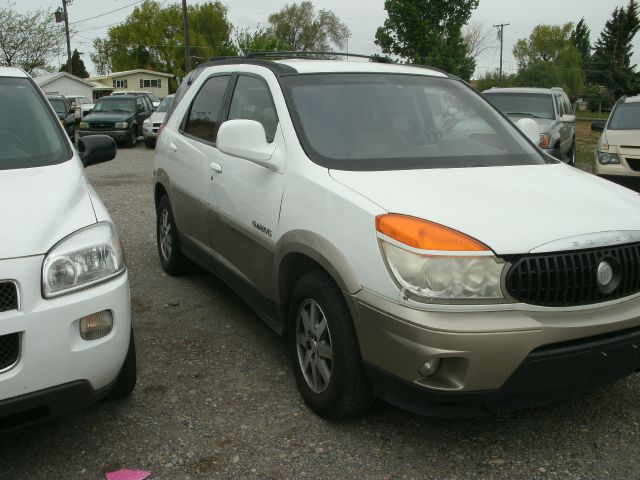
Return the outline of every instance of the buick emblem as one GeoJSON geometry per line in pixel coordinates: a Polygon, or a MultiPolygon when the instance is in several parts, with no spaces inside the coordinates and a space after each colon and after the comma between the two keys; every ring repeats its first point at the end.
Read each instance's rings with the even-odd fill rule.
{"type": "Polygon", "coordinates": [[[597,272],[596,272],[598,287],[605,288],[610,285],[613,279],[614,272],[612,266],[605,260],[600,262],[597,268],[597,272]]]}

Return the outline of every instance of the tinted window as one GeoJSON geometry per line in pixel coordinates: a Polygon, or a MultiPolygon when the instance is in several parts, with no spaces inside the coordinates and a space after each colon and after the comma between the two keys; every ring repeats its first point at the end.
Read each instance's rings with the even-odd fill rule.
{"type": "Polygon", "coordinates": [[[110,112],[124,112],[131,113],[136,111],[136,102],[135,98],[127,97],[104,97],[97,102],[92,112],[98,113],[103,112],[103,113],[110,112]]]}
{"type": "Polygon", "coordinates": [[[239,76],[235,88],[230,108],[229,119],[242,119],[255,120],[262,124],[265,130],[267,142],[272,142],[275,135],[278,122],[278,118],[276,112],[267,84],[259,79],[251,76],[239,76]]]}
{"type": "Polygon", "coordinates": [[[611,115],[607,128],[613,130],[633,130],[640,129],[640,103],[619,103],[615,108],[611,115]]]}
{"type": "Polygon", "coordinates": [[[28,79],[0,78],[0,146],[0,170],[46,166],[61,163],[71,158],[72,153],[62,134],[57,118],[53,117],[45,100],[36,90],[28,79]]]}
{"type": "Polygon", "coordinates": [[[329,168],[353,170],[386,170],[416,168],[449,168],[533,164],[545,163],[541,156],[514,127],[469,88],[455,80],[423,76],[380,74],[308,74],[282,77],[292,107],[295,125],[306,152],[316,162],[329,168]]]}
{"type": "Polygon", "coordinates": [[[192,102],[183,132],[210,142],[215,142],[215,140],[219,124],[218,120],[229,78],[228,76],[216,76],[208,79],[197,94],[192,102]]]}
{"type": "Polygon", "coordinates": [[[50,98],[49,101],[57,113],[67,113],[68,108],[63,99],[59,98],[50,98]]]}
{"type": "Polygon", "coordinates": [[[553,103],[553,96],[548,94],[524,93],[497,93],[485,92],[484,95],[494,106],[507,115],[537,118],[554,119],[555,115],[553,103]]]}

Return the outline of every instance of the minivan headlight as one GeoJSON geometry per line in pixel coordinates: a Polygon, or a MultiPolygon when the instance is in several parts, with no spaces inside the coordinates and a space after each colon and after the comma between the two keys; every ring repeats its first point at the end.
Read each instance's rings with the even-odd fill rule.
{"type": "Polygon", "coordinates": [[[599,163],[603,165],[614,164],[618,164],[620,163],[619,156],[615,153],[611,153],[599,151],[597,151],[597,158],[599,163]]]}
{"type": "Polygon", "coordinates": [[[62,240],[51,249],[44,259],[42,271],[42,290],[44,298],[50,298],[65,294],[103,282],[120,274],[126,269],[123,251],[115,228],[110,222],[100,222],[75,232],[62,240]]]}
{"type": "Polygon", "coordinates": [[[502,271],[505,263],[499,260],[488,247],[474,239],[444,226],[413,217],[392,214],[379,216],[376,220],[378,236],[388,266],[393,275],[402,288],[420,297],[430,300],[495,300],[504,298],[501,286],[502,271]]]}

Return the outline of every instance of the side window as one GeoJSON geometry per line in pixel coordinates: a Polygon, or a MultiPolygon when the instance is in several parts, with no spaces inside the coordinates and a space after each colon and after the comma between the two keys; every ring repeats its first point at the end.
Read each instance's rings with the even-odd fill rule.
{"type": "Polygon", "coordinates": [[[139,97],[137,97],[136,100],[136,106],[138,110],[140,106],[144,107],[144,103],[142,99],[139,97]]]}
{"type": "Polygon", "coordinates": [[[564,103],[563,105],[562,98],[558,95],[554,95],[554,97],[558,114],[560,116],[565,114],[564,103]]]}
{"type": "Polygon", "coordinates": [[[574,114],[573,109],[573,107],[570,101],[566,95],[562,97],[565,105],[565,113],[569,115],[573,115],[574,114]]]}
{"type": "Polygon", "coordinates": [[[274,138],[278,122],[275,106],[271,97],[269,89],[266,83],[259,79],[254,77],[242,75],[238,77],[230,107],[229,116],[229,120],[238,119],[245,119],[259,121],[263,126],[266,133],[266,138],[268,142],[272,142],[274,138]]]}
{"type": "Polygon", "coordinates": [[[210,142],[215,142],[216,137],[219,124],[218,120],[220,111],[229,79],[229,76],[216,76],[208,79],[196,95],[192,103],[188,113],[184,129],[184,133],[191,135],[210,142]]]}

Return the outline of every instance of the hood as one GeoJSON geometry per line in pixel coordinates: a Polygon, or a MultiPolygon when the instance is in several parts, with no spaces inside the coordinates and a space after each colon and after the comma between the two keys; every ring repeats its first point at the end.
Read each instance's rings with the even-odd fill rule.
{"type": "Polygon", "coordinates": [[[611,130],[607,129],[605,133],[605,137],[609,145],[616,146],[627,146],[640,147],[640,130],[611,130]]]}
{"type": "Polygon", "coordinates": [[[89,194],[89,188],[81,164],[75,158],[61,164],[37,168],[0,170],[0,200],[5,207],[0,210],[0,223],[3,227],[0,233],[0,259],[37,255],[46,253],[53,245],[74,231],[96,222],[96,218],[89,194]]]}
{"type": "Polygon", "coordinates": [[[161,123],[163,122],[166,115],[166,112],[154,112],[149,118],[150,122],[153,123],[161,123]]]}
{"type": "Polygon", "coordinates": [[[337,181],[374,202],[387,212],[410,215],[432,221],[460,231],[482,242],[501,255],[528,253],[535,248],[557,240],[603,232],[620,231],[640,231],[640,197],[637,193],[564,164],[524,166],[417,170],[374,172],[330,171],[330,175],[337,181]]]}
{"type": "Polygon", "coordinates": [[[135,115],[133,113],[117,112],[92,112],[84,117],[83,121],[88,122],[121,122],[126,121],[135,115]]]}

